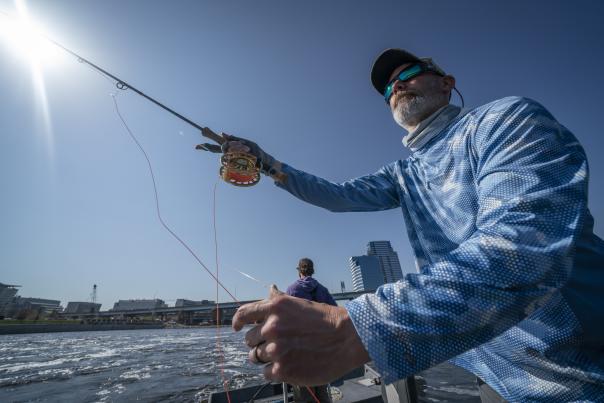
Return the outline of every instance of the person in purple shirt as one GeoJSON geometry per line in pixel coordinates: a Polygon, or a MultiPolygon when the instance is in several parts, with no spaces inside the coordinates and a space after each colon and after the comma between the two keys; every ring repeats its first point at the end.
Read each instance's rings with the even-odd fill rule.
{"type": "MultiPolygon", "coordinates": [[[[335,301],[327,289],[311,276],[314,274],[314,264],[312,260],[308,258],[302,258],[299,262],[297,268],[299,279],[297,280],[287,288],[286,293],[291,296],[334,306],[338,306],[335,301]]],[[[323,403],[331,403],[331,400],[327,385],[316,386],[309,388],[301,386],[293,385],[294,399],[295,403],[316,402],[317,400],[323,403]]]]}
{"type": "Polygon", "coordinates": [[[314,274],[314,264],[312,260],[308,258],[301,258],[297,267],[299,279],[289,286],[286,292],[288,295],[334,306],[338,306],[335,301],[327,289],[311,276],[314,274]]]}

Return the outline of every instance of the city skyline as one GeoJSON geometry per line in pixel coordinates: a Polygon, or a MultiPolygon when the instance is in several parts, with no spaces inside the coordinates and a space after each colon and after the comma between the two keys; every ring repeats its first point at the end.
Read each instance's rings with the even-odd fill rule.
{"type": "MultiPolygon", "coordinates": [[[[115,305],[122,301],[152,301],[159,300],[163,302],[175,302],[175,304],[179,301],[193,301],[193,299],[182,297],[167,299],[157,296],[157,291],[153,297],[130,297],[120,298],[112,303],[108,304],[113,306],[113,308],[108,308],[105,310],[115,309],[115,305]]],[[[87,299],[79,300],[72,300],[63,298],[59,298],[61,305],[67,308],[68,304],[73,303],[97,303],[98,298],[98,292],[99,288],[97,284],[93,284],[91,288],[92,291],[87,299]]],[[[341,283],[346,284],[349,280],[349,284],[353,284],[353,278],[352,273],[349,272],[349,278],[340,280],[339,288],[328,288],[331,293],[336,293],[341,291],[341,283]]],[[[369,241],[367,244],[369,251],[369,245],[376,241],[369,241]]],[[[376,259],[379,266],[380,264],[379,258],[376,255],[376,259]]],[[[13,286],[14,287],[24,288],[22,285],[13,286]]],[[[378,241],[388,243],[389,246],[391,241],[378,241]]],[[[258,296],[257,299],[261,299],[265,296],[258,296]]],[[[106,303],[99,303],[101,306],[102,311],[102,307],[106,303]]],[[[208,301],[208,299],[201,299],[201,301],[208,301]]],[[[12,286],[7,284],[0,283],[6,286],[12,286]]],[[[23,298],[36,298],[34,297],[20,297],[23,298]]],[[[0,295],[0,299],[2,299],[2,295],[0,295]]]]}
{"type": "MultiPolygon", "coordinates": [[[[401,275],[396,275],[396,267],[401,274],[401,266],[396,251],[394,251],[389,241],[367,241],[367,255],[361,256],[354,256],[349,258],[349,264],[352,265],[353,258],[375,258],[380,277],[383,281],[376,283],[374,287],[364,288],[368,290],[374,290],[377,286],[400,279],[401,275]]],[[[112,307],[104,310],[116,310],[116,306],[129,302],[140,302],[138,301],[153,302],[160,301],[163,305],[170,306],[165,303],[174,301],[174,306],[178,306],[178,301],[194,301],[191,299],[181,297],[174,299],[165,299],[155,295],[151,298],[145,297],[131,297],[121,298],[113,302],[112,307]]],[[[58,301],[65,311],[70,304],[82,304],[84,303],[97,304],[99,288],[97,284],[93,284],[89,298],[85,300],[72,300],[60,298],[58,301]]],[[[355,284],[355,273],[351,265],[351,270],[349,278],[340,280],[340,289],[342,282],[350,281],[354,291],[362,291],[355,284]]],[[[16,294],[11,297],[18,297],[24,299],[34,299],[37,297],[23,297],[16,294]]],[[[0,284],[9,287],[17,287],[22,288],[22,285],[12,285],[0,283],[0,284]]],[[[5,296],[0,293],[0,303],[4,302],[5,296]]],[[[329,289],[332,294],[342,290],[334,289],[329,289]]],[[[99,303],[101,311],[104,303],[99,303]]],[[[200,301],[209,301],[207,298],[200,301]]],[[[264,296],[258,296],[261,300],[264,296]]],[[[358,278],[362,270],[357,275],[358,278]]]]}

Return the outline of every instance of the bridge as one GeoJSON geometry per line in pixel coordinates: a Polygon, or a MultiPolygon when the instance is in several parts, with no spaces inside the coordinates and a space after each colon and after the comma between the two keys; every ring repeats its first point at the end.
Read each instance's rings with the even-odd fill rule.
{"type": "MultiPolygon", "coordinates": [[[[142,318],[163,321],[172,321],[184,324],[216,323],[217,319],[223,324],[229,324],[238,307],[245,304],[260,301],[258,300],[246,300],[248,301],[230,302],[226,302],[215,304],[209,304],[149,309],[143,309],[119,311],[110,310],[94,313],[62,314],[64,318],[80,319],[97,322],[105,322],[124,321],[135,322],[142,318]]],[[[364,291],[360,292],[354,292],[336,293],[332,295],[336,301],[342,301],[351,300],[365,294],[375,292],[373,291],[364,291]]]]}

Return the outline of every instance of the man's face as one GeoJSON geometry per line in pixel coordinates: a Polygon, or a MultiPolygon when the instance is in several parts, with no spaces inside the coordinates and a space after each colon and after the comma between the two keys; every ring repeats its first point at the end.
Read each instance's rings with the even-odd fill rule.
{"type": "MultiPolygon", "coordinates": [[[[411,130],[427,117],[443,106],[447,105],[451,88],[451,76],[443,77],[430,72],[426,72],[405,81],[396,81],[393,88],[393,92],[389,102],[393,117],[398,124],[407,130],[411,130]]],[[[390,76],[389,81],[397,77],[400,72],[413,65],[412,62],[401,66],[394,70],[390,76]]]]}

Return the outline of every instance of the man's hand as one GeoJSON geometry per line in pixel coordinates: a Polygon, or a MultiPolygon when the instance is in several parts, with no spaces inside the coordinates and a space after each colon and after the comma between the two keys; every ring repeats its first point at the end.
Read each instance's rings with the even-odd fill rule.
{"type": "Polygon", "coordinates": [[[202,135],[213,140],[219,144],[213,144],[205,143],[197,145],[195,149],[217,153],[240,152],[250,154],[256,157],[258,167],[262,173],[269,176],[278,182],[285,183],[287,180],[287,175],[282,172],[282,163],[260,148],[255,142],[242,138],[223,133],[217,134],[207,127],[201,128],[202,135]]]}
{"type": "Polygon", "coordinates": [[[222,153],[231,152],[242,152],[250,154],[256,157],[259,162],[259,165],[261,172],[267,175],[272,176],[281,171],[281,163],[269,154],[267,153],[254,142],[246,139],[226,134],[227,133],[221,133],[225,141],[222,145],[222,153]]]}
{"type": "Polygon", "coordinates": [[[334,380],[370,360],[369,356],[360,339],[345,308],[327,305],[285,295],[272,286],[269,298],[258,302],[245,305],[239,308],[233,319],[233,330],[239,331],[247,324],[256,324],[245,336],[246,344],[251,347],[250,360],[257,363],[267,363],[264,369],[264,376],[270,380],[308,386],[325,384],[334,380]]]}

